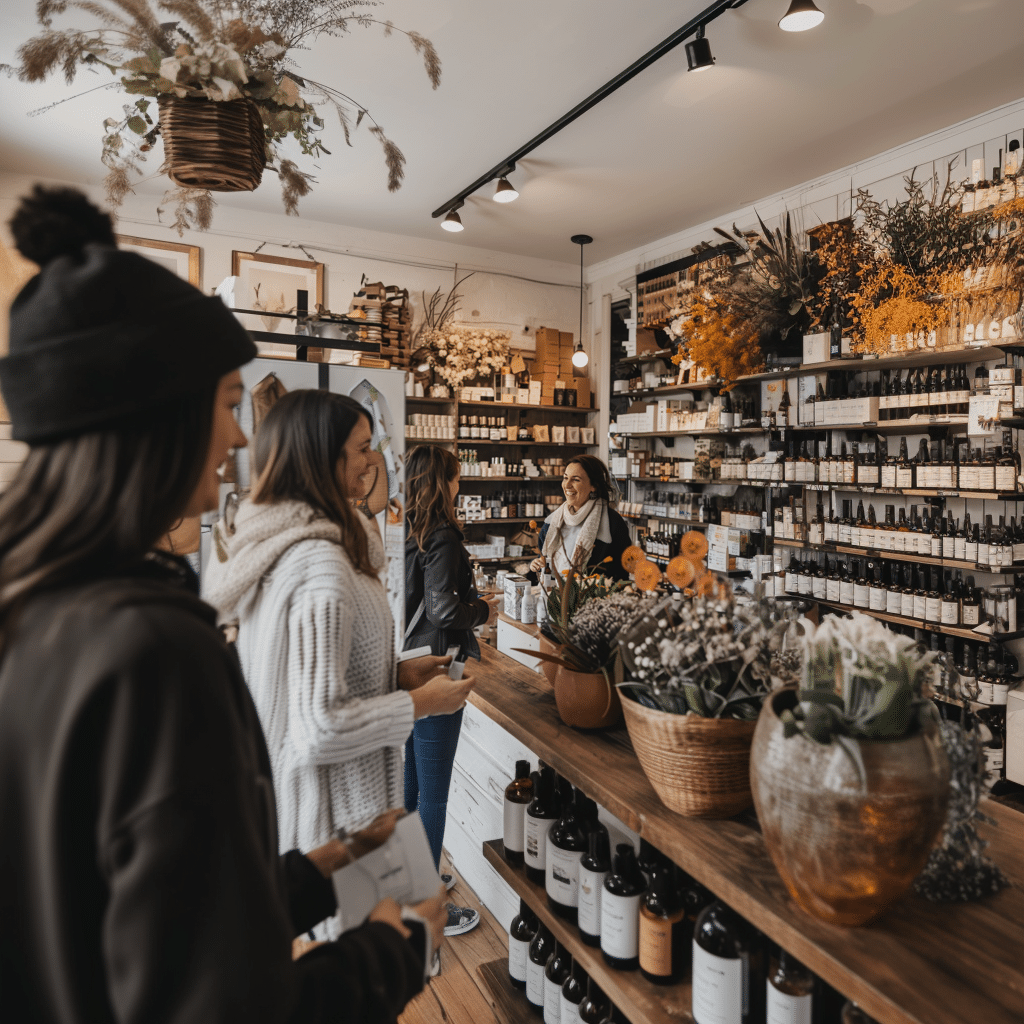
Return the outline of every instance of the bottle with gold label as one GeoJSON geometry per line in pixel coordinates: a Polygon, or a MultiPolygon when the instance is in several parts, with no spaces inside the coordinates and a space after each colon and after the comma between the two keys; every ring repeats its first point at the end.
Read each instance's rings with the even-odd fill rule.
{"type": "Polygon", "coordinates": [[[686,928],[686,909],[679,895],[673,874],[673,866],[666,861],[656,866],[646,895],[640,905],[639,934],[639,962],[641,973],[651,982],[657,984],[671,984],[678,980],[688,962],[690,954],[689,939],[693,931],[686,928]]]}

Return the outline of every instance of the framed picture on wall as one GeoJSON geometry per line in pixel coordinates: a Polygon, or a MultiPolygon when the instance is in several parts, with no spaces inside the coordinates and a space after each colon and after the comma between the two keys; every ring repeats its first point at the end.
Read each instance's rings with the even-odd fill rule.
{"type": "MultiPolygon", "coordinates": [[[[231,274],[237,278],[234,291],[236,308],[274,312],[294,312],[299,303],[299,291],[305,292],[307,308],[312,311],[323,302],[324,263],[233,250],[231,274]]],[[[248,330],[294,335],[294,321],[275,317],[246,314],[239,317],[248,330]]]]}
{"type": "Polygon", "coordinates": [[[166,241],[118,234],[117,239],[119,247],[136,252],[170,270],[181,278],[188,281],[196,287],[201,289],[201,248],[197,246],[166,241]]]}

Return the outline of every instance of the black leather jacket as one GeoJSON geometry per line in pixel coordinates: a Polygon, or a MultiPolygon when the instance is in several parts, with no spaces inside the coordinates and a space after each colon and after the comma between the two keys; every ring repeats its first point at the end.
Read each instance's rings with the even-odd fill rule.
{"type": "Polygon", "coordinates": [[[490,612],[488,604],[478,596],[474,586],[472,569],[463,542],[463,533],[454,526],[446,523],[438,525],[429,535],[422,552],[414,538],[410,537],[407,524],[405,555],[406,594],[405,599],[406,628],[413,624],[413,630],[404,643],[405,651],[429,645],[433,655],[444,655],[450,646],[460,645],[463,655],[479,659],[479,646],[472,629],[486,622],[490,612]],[[422,602],[425,611],[414,625],[413,620],[422,602]]]}

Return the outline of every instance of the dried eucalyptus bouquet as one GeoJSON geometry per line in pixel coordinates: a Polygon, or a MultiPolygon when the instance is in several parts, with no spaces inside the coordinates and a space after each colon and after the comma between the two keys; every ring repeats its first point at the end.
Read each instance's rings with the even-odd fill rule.
{"type": "Polygon", "coordinates": [[[786,635],[791,625],[782,607],[740,596],[733,602],[702,599],[682,600],[675,595],[646,612],[618,638],[627,681],[619,685],[628,695],[647,707],[675,714],[693,713],[702,717],[753,720],[758,716],[764,698],[774,689],[795,679],[796,664],[786,656],[786,635]]]}

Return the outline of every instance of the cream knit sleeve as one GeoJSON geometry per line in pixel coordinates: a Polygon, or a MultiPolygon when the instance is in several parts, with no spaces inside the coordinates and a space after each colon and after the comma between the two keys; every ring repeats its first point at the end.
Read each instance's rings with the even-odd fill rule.
{"type": "Polygon", "coordinates": [[[412,730],[414,719],[413,699],[406,691],[384,692],[392,683],[395,659],[382,629],[377,629],[374,643],[355,643],[358,592],[345,593],[339,587],[303,587],[293,595],[289,617],[288,693],[289,697],[289,739],[299,757],[308,763],[321,765],[350,760],[386,747],[401,747],[412,730]],[[376,691],[377,695],[358,696],[376,691]]]}

